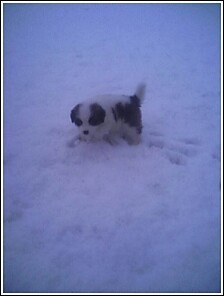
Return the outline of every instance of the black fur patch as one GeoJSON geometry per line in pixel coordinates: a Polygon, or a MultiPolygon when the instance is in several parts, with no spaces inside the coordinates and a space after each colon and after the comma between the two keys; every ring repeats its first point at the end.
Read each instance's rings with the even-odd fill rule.
{"type": "Polygon", "coordinates": [[[93,126],[96,126],[102,124],[104,122],[106,114],[105,110],[98,104],[96,103],[90,105],[90,113],[89,124],[93,126]]]}
{"type": "Polygon", "coordinates": [[[82,104],[79,104],[75,106],[71,111],[70,116],[72,123],[74,123],[78,126],[81,126],[82,124],[82,122],[80,118],[79,117],[79,109],[81,105],[82,104]]]}
{"type": "Polygon", "coordinates": [[[142,123],[140,105],[140,101],[138,97],[136,96],[131,96],[130,99],[130,103],[126,103],[124,104],[120,103],[116,104],[115,108],[115,112],[118,120],[119,119],[120,119],[126,123],[131,127],[136,127],[137,132],[140,134],[142,131],[142,123]]]}
{"type": "Polygon", "coordinates": [[[135,94],[134,96],[130,96],[131,103],[137,106],[138,107],[140,107],[141,106],[140,101],[140,100],[135,94]]]}
{"type": "Polygon", "coordinates": [[[112,112],[114,117],[114,120],[117,121],[117,117],[116,112],[114,108],[112,108],[112,112]]]}

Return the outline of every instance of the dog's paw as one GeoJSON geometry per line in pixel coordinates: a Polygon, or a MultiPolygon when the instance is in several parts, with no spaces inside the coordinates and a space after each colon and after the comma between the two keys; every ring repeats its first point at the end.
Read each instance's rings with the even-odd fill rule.
{"type": "Polygon", "coordinates": [[[103,140],[113,146],[118,145],[118,139],[116,137],[109,135],[104,135],[103,138],[103,140]]]}
{"type": "Polygon", "coordinates": [[[72,148],[73,148],[80,144],[81,141],[79,137],[76,137],[72,139],[67,142],[67,147],[72,148]]]}

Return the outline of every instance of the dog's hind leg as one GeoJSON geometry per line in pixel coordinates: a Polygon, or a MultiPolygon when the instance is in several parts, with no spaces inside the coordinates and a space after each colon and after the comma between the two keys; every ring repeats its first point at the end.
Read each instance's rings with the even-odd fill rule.
{"type": "Polygon", "coordinates": [[[138,145],[141,141],[141,134],[137,132],[136,128],[130,127],[125,129],[124,139],[128,142],[129,145],[138,145]]]}

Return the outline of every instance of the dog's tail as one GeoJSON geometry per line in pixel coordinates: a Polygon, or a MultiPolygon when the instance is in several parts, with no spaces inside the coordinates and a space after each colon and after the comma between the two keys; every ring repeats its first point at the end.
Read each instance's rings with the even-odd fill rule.
{"type": "Polygon", "coordinates": [[[146,86],[146,84],[144,83],[140,83],[137,88],[135,92],[135,96],[137,96],[139,98],[140,102],[143,102],[145,94],[146,86]]]}

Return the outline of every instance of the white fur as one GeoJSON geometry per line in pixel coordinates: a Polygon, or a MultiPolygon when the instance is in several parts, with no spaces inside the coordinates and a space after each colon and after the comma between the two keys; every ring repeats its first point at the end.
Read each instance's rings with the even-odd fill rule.
{"type": "MultiPolygon", "coordinates": [[[[117,103],[130,103],[130,96],[122,95],[102,95],[100,96],[96,96],[86,101],[81,103],[79,110],[79,117],[82,121],[82,125],[78,127],[79,133],[79,139],[86,141],[92,141],[105,140],[112,144],[116,143],[116,138],[120,137],[124,138],[129,144],[139,144],[141,135],[137,133],[136,128],[130,126],[124,122],[120,120],[115,121],[114,116],[112,109],[117,103]],[[90,115],[90,110],[89,106],[94,103],[97,103],[105,110],[106,114],[105,119],[103,123],[97,126],[91,126],[88,122],[90,115]],[[87,130],[90,133],[86,136],[83,132],[87,130]]],[[[145,84],[140,84],[137,88],[135,95],[137,95],[142,103],[145,91],[145,84]]]]}

